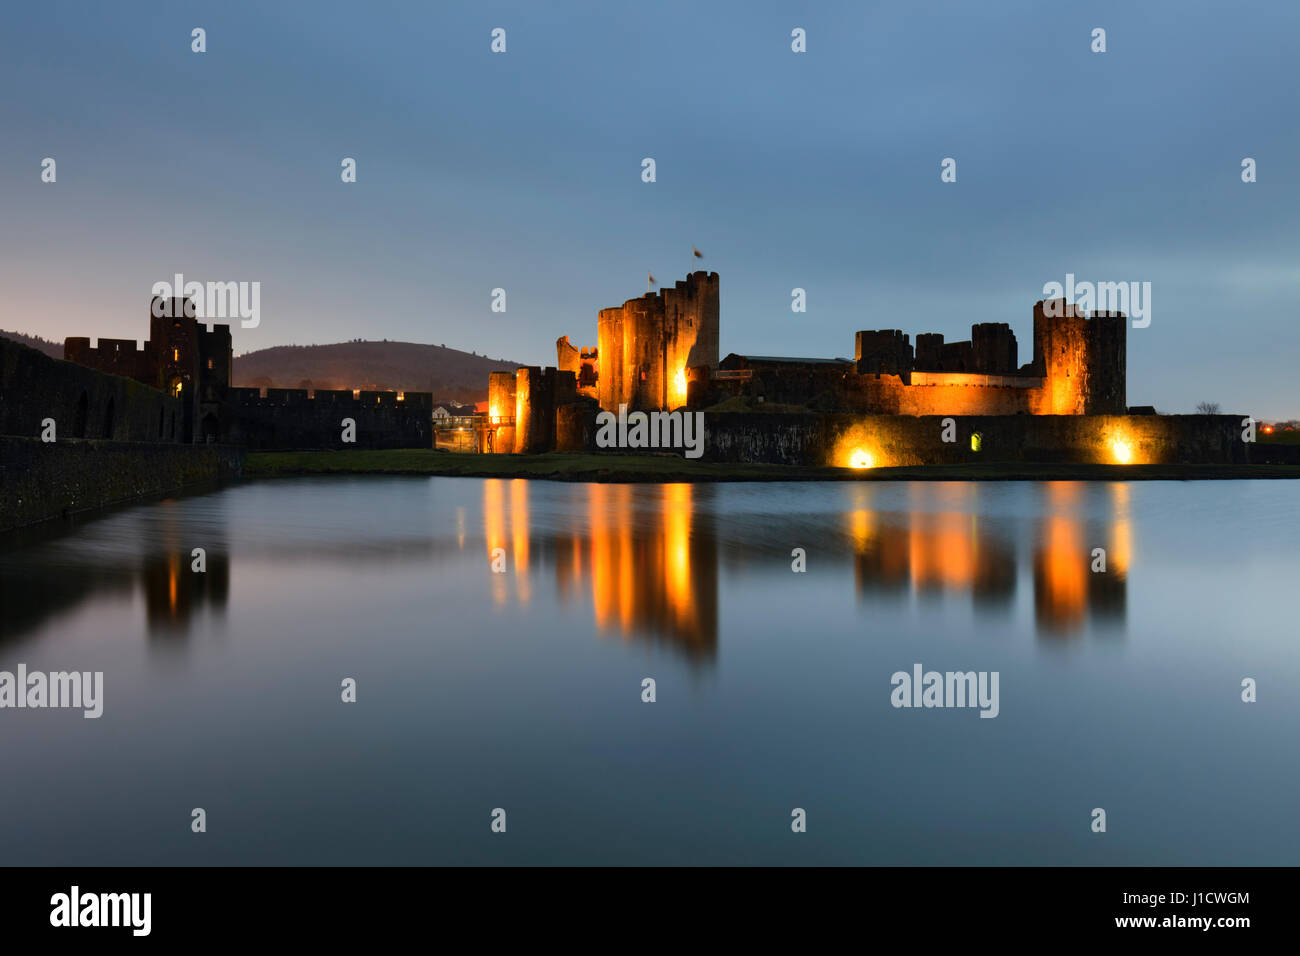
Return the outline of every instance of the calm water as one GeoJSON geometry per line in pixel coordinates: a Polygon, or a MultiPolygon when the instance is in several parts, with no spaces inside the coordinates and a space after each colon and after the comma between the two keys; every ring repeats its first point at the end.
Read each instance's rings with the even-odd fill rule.
{"type": "Polygon", "coordinates": [[[104,717],[59,710],[0,710],[0,861],[19,864],[482,863],[1295,864],[1300,861],[1296,588],[1300,575],[1298,486],[1289,482],[773,484],[631,486],[372,477],[267,481],[115,512],[65,531],[0,544],[0,669],[105,671],[104,717]],[[928,669],[1000,672],[1000,716],[982,720],[975,709],[894,709],[890,675],[919,663],[928,669]],[[1242,678],[1257,679],[1259,703],[1240,702],[1242,678]],[[190,833],[191,808],[207,810],[208,833],[190,833]],[[1106,808],[1108,833],[1090,833],[1092,808],[1106,808]],[[207,573],[189,571],[193,547],[207,549],[207,573]],[[358,702],[340,702],[342,678],[357,679],[358,702]],[[793,807],[808,811],[807,833],[790,832],[793,807]],[[807,573],[791,573],[791,549],[807,550],[807,573]],[[507,833],[490,833],[490,812],[506,809],[507,833]],[[1089,571],[1096,547],[1107,549],[1107,573],[1089,571]],[[657,681],[657,702],[641,702],[642,678],[657,681]],[[506,574],[489,569],[495,548],[503,549],[506,574]]]}

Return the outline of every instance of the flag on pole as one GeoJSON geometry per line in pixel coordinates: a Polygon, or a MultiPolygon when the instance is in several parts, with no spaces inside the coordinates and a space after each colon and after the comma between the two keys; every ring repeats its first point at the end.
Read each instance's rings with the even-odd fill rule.
{"type": "Polygon", "coordinates": [[[702,254],[697,248],[693,247],[693,256],[696,258],[703,258],[702,254]]]}

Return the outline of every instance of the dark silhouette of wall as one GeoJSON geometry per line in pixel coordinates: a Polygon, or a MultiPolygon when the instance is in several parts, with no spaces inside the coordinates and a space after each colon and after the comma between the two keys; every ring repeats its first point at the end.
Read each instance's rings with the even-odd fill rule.
{"type": "Polygon", "coordinates": [[[432,394],[427,392],[405,392],[400,402],[396,391],[362,391],[356,396],[350,390],[316,390],[311,398],[305,389],[267,389],[264,396],[257,388],[231,388],[219,428],[229,441],[257,450],[324,449],[360,448],[369,449],[433,447],[432,394]],[[344,419],[354,420],[354,443],[343,443],[344,419]]]}
{"type": "Polygon", "coordinates": [[[0,531],[138,498],[172,493],[187,486],[238,477],[242,468],[241,451],[231,446],[211,445],[196,446],[185,443],[68,440],[46,443],[37,438],[0,436],[0,531]]]}
{"type": "Polygon", "coordinates": [[[184,403],[127,377],[101,372],[70,362],[53,359],[43,353],[7,339],[0,339],[0,434],[39,438],[45,418],[54,419],[57,440],[90,438],[138,442],[175,442],[183,439],[184,403]]]}

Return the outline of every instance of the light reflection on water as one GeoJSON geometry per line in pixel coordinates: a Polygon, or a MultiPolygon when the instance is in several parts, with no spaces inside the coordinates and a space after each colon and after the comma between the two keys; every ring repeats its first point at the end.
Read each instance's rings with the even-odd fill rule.
{"type": "Polygon", "coordinates": [[[116,511],[68,530],[31,532],[0,543],[0,666],[105,671],[105,717],[92,722],[64,712],[0,711],[0,762],[27,770],[20,785],[0,789],[0,855],[14,862],[335,863],[521,862],[1294,863],[1300,843],[1289,819],[1300,788],[1291,749],[1300,681],[1289,615],[1275,602],[1295,578],[1297,513],[1289,483],[901,483],[673,485],[572,484],[470,479],[332,478],[263,482],[116,511]],[[888,703],[890,673],[913,666],[1001,672],[1001,716],[893,710],[888,703]],[[186,838],[189,808],[203,806],[237,838],[197,845],[186,838]],[[1100,841],[1088,831],[1089,811],[1100,804],[1126,824],[1100,841]],[[513,810],[510,841],[484,840],[488,809],[513,810]],[[810,809],[809,833],[787,840],[790,807],[810,809]],[[1266,687],[1258,706],[1237,699],[1242,676],[1266,687]],[[341,676],[358,679],[358,704],[337,701],[341,676]],[[657,679],[659,701],[640,703],[642,677],[657,679]],[[807,572],[792,573],[793,551],[804,549],[807,572]],[[197,547],[206,550],[206,572],[190,570],[197,547]],[[1229,822],[1208,828],[1197,817],[1218,813],[1229,822]]]}

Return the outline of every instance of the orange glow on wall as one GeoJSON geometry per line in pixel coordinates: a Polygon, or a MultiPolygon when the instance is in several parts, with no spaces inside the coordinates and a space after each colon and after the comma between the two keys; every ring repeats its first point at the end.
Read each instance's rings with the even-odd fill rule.
{"type": "Polygon", "coordinates": [[[674,408],[685,404],[687,396],[687,382],[685,370],[686,369],[682,368],[677,371],[672,380],[672,392],[669,397],[669,407],[674,408]]]}
{"type": "MultiPolygon", "coordinates": [[[[883,441],[880,423],[863,422],[850,427],[837,439],[827,463],[835,467],[856,469],[860,470],[895,465],[896,450],[891,448],[887,439],[883,441]]],[[[888,428],[883,434],[888,435],[888,428]]]]}
{"type": "Polygon", "coordinates": [[[1112,453],[1115,463],[1122,464],[1128,464],[1132,462],[1133,454],[1133,450],[1130,443],[1121,439],[1117,439],[1112,442],[1112,453]]]}

